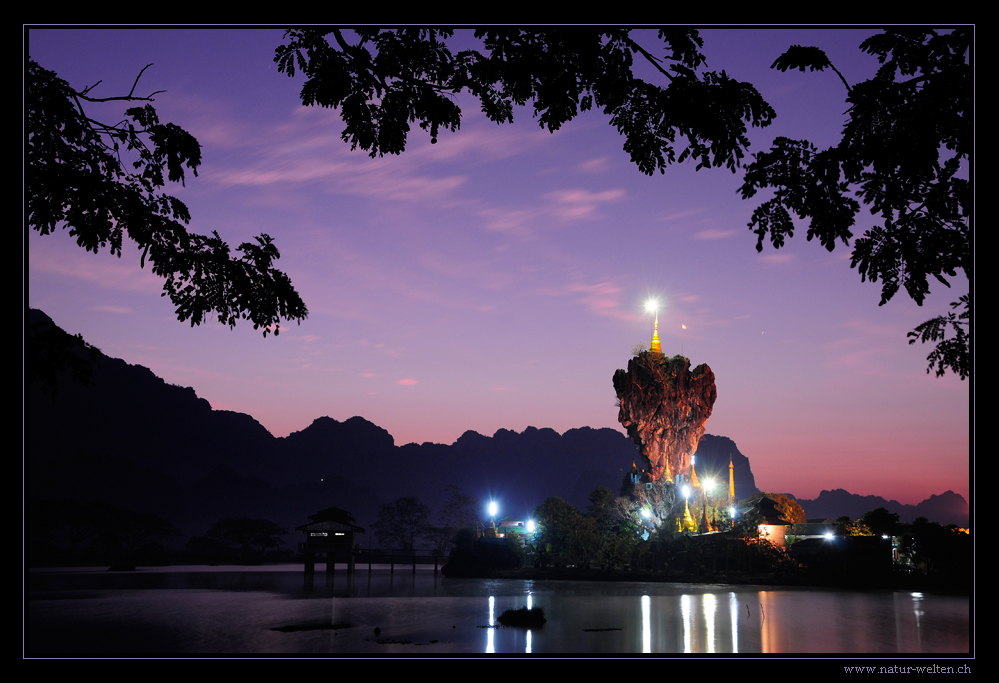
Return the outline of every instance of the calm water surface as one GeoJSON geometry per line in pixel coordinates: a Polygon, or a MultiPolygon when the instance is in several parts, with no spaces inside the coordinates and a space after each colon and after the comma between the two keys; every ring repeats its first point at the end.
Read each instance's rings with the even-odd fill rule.
{"type": "Polygon", "coordinates": [[[27,654],[66,653],[151,654],[186,653],[643,653],[968,653],[970,599],[897,591],[853,591],[697,584],[449,579],[434,575],[432,568],[398,568],[360,566],[352,581],[339,565],[329,589],[324,571],[317,571],[313,588],[305,586],[302,564],[256,567],[177,567],[141,569],[131,573],[112,573],[91,569],[39,570],[28,573],[27,654]],[[506,609],[543,607],[548,622],[538,629],[501,628],[495,619],[506,609]]]}

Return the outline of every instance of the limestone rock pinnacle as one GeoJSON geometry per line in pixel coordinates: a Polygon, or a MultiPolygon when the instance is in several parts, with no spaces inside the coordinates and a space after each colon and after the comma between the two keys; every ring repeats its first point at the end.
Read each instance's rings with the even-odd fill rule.
{"type": "Polygon", "coordinates": [[[704,424],[710,415],[717,396],[713,371],[704,363],[689,371],[690,360],[682,356],[667,357],[662,354],[645,351],[630,359],[627,371],[618,369],[613,376],[614,387],[620,403],[619,420],[635,443],[639,446],[642,458],[653,480],[672,479],[678,474],[688,474],[690,467],[690,458],[705,430],[704,424]]]}

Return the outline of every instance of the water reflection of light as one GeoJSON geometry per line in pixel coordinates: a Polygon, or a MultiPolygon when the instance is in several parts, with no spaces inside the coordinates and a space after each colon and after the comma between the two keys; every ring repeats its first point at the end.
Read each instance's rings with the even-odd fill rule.
{"type": "Polygon", "coordinates": [[[488,628],[486,629],[487,633],[486,653],[495,653],[495,645],[494,641],[495,627],[494,616],[495,600],[494,596],[489,596],[488,604],[489,604],[488,628]]]}
{"type": "Polygon", "coordinates": [[[641,597],[642,625],[643,653],[651,653],[651,602],[648,594],[641,597]]]}
{"type": "Polygon", "coordinates": [[[921,607],[921,602],[923,599],[923,594],[920,592],[913,592],[911,595],[913,602],[913,610],[915,618],[915,626],[917,647],[917,651],[922,651],[921,632],[921,617],[924,613],[921,607]]]}
{"type": "Polygon", "coordinates": [[[761,647],[763,653],[785,652],[787,632],[778,627],[780,610],[778,604],[781,594],[776,591],[762,591],[758,593],[761,647]]]}
{"type": "MultiPolygon", "coordinates": [[[[525,653],[532,653],[532,634],[529,628],[526,635],[526,648],[525,653]]],[[[527,608],[529,611],[533,609],[533,595],[529,592],[527,596],[527,608]]]]}
{"type": "Polygon", "coordinates": [[[693,629],[691,610],[691,597],[688,595],[681,595],[681,610],[683,629],[684,652],[688,653],[692,652],[692,627],[693,629]]]}
{"type": "Polygon", "coordinates": [[[732,640],[732,653],[738,653],[738,602],[736,592],[730,592],[730,598],[729,603],[732,640]]]}
{"type": "Polygon", "coordinates": [[[713,594],[707,593],[702,596],[702,608],[704,615],[707,634],[707,653],[715,653],[715,620],[716,600],[713,594]]]}

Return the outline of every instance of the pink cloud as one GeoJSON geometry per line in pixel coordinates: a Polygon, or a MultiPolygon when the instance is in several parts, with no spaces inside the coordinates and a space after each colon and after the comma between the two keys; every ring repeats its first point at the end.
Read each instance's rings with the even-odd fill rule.
{"type": "Polygon", "coordinates": [[[691,209],[687,209],[666,215],[660,220],[667,221],[672,221],[700,214],[704,212],[704,208],[693,208],[691,209]]]}
{"type": "Polygon", "coordinates": [[[397,381],[396,384],[404,386],[411,386],[419,384],[419,381],[411,378],[405,378],[397,381]]]}
{"type": "Polygon", "coordinates": [[[609,281],[589,285],[581,283],[574,283],[565,288],[565,293],[575,294],[587,310],[594,314],[619,320],[630,321],[640,320],[640,317],[622,307],[621,298],[623,288],[609,281]]]}
{"type": "MultiPolygon", "coordinates": [[[[112,257],[108,252],[95,255],[84,252],[73,244],[70,250],[63,249],[61,245],[50,248],[48,244],[35,242],[29,248],[29,273],[51,273],[59,276],[76,278],[116,290],[153,292],[162,290],[163,280],[157,276],[153,275],[148,264],[145,268],[137,268],[139,258],[132,245],[123,246],[123,258],[112,257]]],[[[55,239],[51,237],[43,239],[55,239]]]]}
{"type": "Polygon", "coordinates": [[[560,203],[596,203],[614,201],[623,198],[627,193],[621,188],[596,193],[581,189],[556,191],[548,194],[547,197],[551,198],[560,203]]]}
{"type": "Polygon", "coordinates": [[[739,231],[733,230],[706,229],[693,235],[695,239],[706,240],[716,240],[723,239],[735,235],[739,231]]]}
{"type": "Polygon", "coordinates": [[[759,260],[769,264],[781,265],[790,262],[796,258],[795,254],[784,252],[779,253],[774,253],[765,255],[759,257],[759,260]]]}
{"type": "Polygon", "coordinates": [[[599,157],[581,163],[577,165],[577,171],[584,173],[600,173],[609,169],[609,157],[599,157]]]}
{"type": "Polygon", "coordinates": [[[426,138],[421,141],[416,135],[411,136],[411,151],[407,145],[407,154],[413,151],[414,161],[429,161],[436,162],[464,157],[479,164],[490,161],[512,157],[522,152],[534,149],[550,137],[530,128],[513,126],[500,129],[494,124],[483,119],[483,125],[462,126],[460,133],[454,135],[443,133],[436,144],[432,144],[426,138]]]}

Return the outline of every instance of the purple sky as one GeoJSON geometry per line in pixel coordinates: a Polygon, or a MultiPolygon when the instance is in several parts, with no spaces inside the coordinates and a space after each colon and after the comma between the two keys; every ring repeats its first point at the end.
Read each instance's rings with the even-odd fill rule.
{"type": "MultiPolygon", "coordinates": [[[[751,460],[759,488],[811,498],[832,487],[914,503],[949,489],[969,497],[969,385],[953,376],[926,375],[927,347],[907,345],[906,333],[968,290],[963,276],[949,290],[936,283],[923,308],[900,294],[880,308],[880,284],[862,283],[843,246],[830,254],[800,231],[784,249],[758,252],[747,224],[757,201],[739,199],[740,173],[674,165],[665,175],[643,176],[622,149],[623,140],[600,113],[588,112],[550,135],[524,109],[503,127],[484,119],[473,100],[459,97],[465,118],[458,133],[444,132],[436,145],[417,127],[403,155],[373,160],[342,142],[337,111],[301,107],[297,96],[303,80],[279,74],[272,60],[282,30],[128,30],[40,29],[29,33],[29,55],[79,89],[103,79],[94,96],[124,95],[143,66],[152,61],[136,92],[166,91],[155,99],[160,118],[188,129],[204,147],[200,176],[167,190],[189,205],[194,232],[217,231],[232,247],[264,231],[274,237],[285,270],[310,308],[308,320],[265,339],[249,325],[179,324],[157,278],[140,268],[134,247],[120,259],[83,252],[66,233],[28,236],[28,302],[112,356],[147,367],[170,383],[191,386],[215,408],[249,413],[278,437],[305,428],[314,418],[363,416],[388,430],[397,442],[453,442],[464,430],[618,427],[611,376],[627,363],[632,345],[651,339],[651,322],[641,305],[651,293],[667,304],[659,316],[663,350],[712,367],[719,395],[706,431],[732,438],[751,460]]],[[[851,84],[873,76],[878,61],[856,49],[871,30],[703,30],[708,67],[753,83],[779,115],[772,127],[752,130],[753,151],[766,151],[775,136],[807,137],[820,146],[834,143],[845,118],[845,89],[833,73],[780,73],[768,67],[790,44],[821,46],[851,84]]],[[[93,107],[87,113],[117,122],[122,106],[93,107]]],[[[641,41],[655,49],[654,32],[641,41]]]]}

